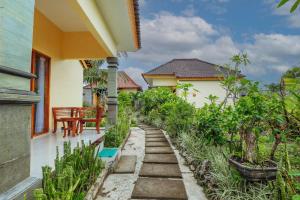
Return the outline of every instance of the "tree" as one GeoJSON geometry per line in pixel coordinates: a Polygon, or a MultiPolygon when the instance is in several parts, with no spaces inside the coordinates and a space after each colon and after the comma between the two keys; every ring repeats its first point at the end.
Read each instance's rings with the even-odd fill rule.
{"type": "MultiPolygon", "coordinates": [[[[293,12],[297,9],[300,4],[300,0],[295,0],[295,1],[292,6],[290,10],[291,14],[293,12]]],[[[281,0],[277,6],[278,8],[281,7],[290,1],[291,2],[290,0],[281,0]]]]}
{"type": "Polygon", "coordinates": [[[235,104],[239,96],[243,91],[242,90],[241,84],[242,78],[241,71],[240,69],[241,65],[247,66],[250,62],[246,53],[240,53],[231,57],[231,61],[234,65],[234,67],[233,67],[229,65],[225,65],[225,68],[229,69],[228,74],[224,74],[224,79],[221,83],[226,92],[226,96],[222,103],[220,104],[225,106],[229,97],[232,97],[233,103],[235,104]]]}
{"type": "Polygon", "coordinates": [[[294,67],[290,69],[283,74],[282,78],[300,78],[300,67],[294,67]]]}
{"type": "MultiPolygon", "coordinates": [[[[90,85],[91,87],[91,95],[96,94],[98,98],[99,94],[99,88],[101,88],[107,81],[107,73],[105,70],[101,69],[101,67],[104,63],[104,60],[90,60],[89,62],[91,66],[91,67],[84,69],[84,75],[83,73],[84,82],[90,85]]],[[[99,102],[97,97],[97,101],[96,105],[98,106],[99,102]]]]}

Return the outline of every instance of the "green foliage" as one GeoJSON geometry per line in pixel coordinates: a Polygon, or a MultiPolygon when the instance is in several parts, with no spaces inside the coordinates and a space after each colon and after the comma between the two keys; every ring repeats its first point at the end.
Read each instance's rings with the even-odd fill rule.
{"type": "MultiPolygon", "coordinates": [[[[182,91],[181,94],[184,99],[187,100],[187,97],[189,93],[191,87],[192,89],[193,85],[194,84],[188,83],[184,83],[184,82],[182,83],[178,83],[176,86],[176,88],[182,91]]],[[[199,92],[199,91],[193,88],[192,90],[195,92],[199,92]]]]}
{"type": "Polygon", "coordinates": [[[194,117],[196,109],[190,104],[183,100],[179,98],[178,99],[177,101],[172,103],[171,106],[169,103],[170,108],[169,112],[166,116],[165,124],[166,128],[167,131],[175,137],[180,135],[181,133],[190,131],[192,127],[194,117]]]}
{"type": "Polygon", "coordinates": [[[71,143],[64,142],[64,153],[62,157],[59,156],[58,147],[57,148],[57,155],[55,161],[55,168],[53,172],[51,167],[47,166],[42,167],[43,175],[43,188],[34,191],[34,199],[36,200],[59,199],[64,200],[79,199],[84,199],[85,194],[93,183],[95,182],[97,177],[100,173],[104,167],[104,164],[98,156],[98,152],[95,145],[85,145],[83,140],[80,147],[78,143],[76,148],[72,152],[71,147],[71,143]]]}
{"type": "Polygon", "coordinates": [[[118,111],[118,117],[117,124],[111,127],[106,131],[105,135],[104,146],[107,147],[118,147],[121,145],[128,134],[130,129],[132,116],[132,106],[131,101],[130,94],[126,93],[120,93],[118,97],[118,104],[119,102],[118,111]]]}
{"type": "Polygon", "coordinates": [[[146,90],[139,98],[139,100],[143,106],[142,111],[143,114],[148,115],[148,114],[151,110],[158,109],[159,107],[165,103],[175,101],[177,97],[172,93],[171,89],[162,87],[158,87],[160,88],[149,89],[151,90],[146,90]]]}
{"type": "Polygon", "coordinates": [[[294,67],[290,69],[285,72],[282,76],[282,78],[292,78],[292,79],[296,78],[300,78],[300,67],[294,67]]]}
{"type": "Polygon", "coordinates": [[[216,98],[214,96],[210,96],[210,98],[209,98],[211,102],[209,104],[205,104],[205,106],[198,110],[197,117],[197,134],[200,136],[204,136],[209,144],[210,143],[211,143],[215,145],[221,145],[225,143],[226,141],[224,130],[222,126],[223,124],[223,118],[221,108],[216,102],[216,98]]]}
{"type": "MultiPolygon", "coordinates": [[[[295,0],[295,1],[292,6],[290,10],[291,13],[295,11],[298,7],[300,3],[300,0],[295,0]]],[[[290,1],[292,0],[281,0],[277,6],[278,8],[281,7],[290,1]]]]}

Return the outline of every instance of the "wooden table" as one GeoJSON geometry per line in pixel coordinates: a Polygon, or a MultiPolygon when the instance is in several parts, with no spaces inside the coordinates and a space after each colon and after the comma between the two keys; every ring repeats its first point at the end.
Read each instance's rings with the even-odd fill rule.
{"type": "Polygon", "coordinates": [[[64,135],[63,137],[66,137],[66,134],[68,130],[68,134],[69,136],[71,131],[74,138],[77,134],[78,130],[78,124],[81,119],[80,117],[65,117],[61,118],[61,120],[63,125],[64,135]]]}

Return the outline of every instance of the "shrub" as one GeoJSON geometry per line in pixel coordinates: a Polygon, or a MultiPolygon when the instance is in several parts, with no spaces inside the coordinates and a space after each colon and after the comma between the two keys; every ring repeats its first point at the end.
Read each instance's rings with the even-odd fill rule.
{"type": "Polygon", "coordinates": [[[193,106],[182,99],[179,98],[179,99],[171,104],[167,104],[170,109],[168,113],[165,117],[166,118],[165,122],[165,126],[168,132],[174,137],[178,137],[181,133],[190,131],[192,127],[195,113],[195,110],[194,106],[193,106]]]}
{"type": "Polygon", "coordinates": [[[55,199],[68,200],[75,199],[79,200],[84,199],[85,194],[93,183],[95,182],[97,177],[100,173],[104,167],[104,164],[98,156],[99,147],[96,151],[96,146],[92,145],[85,145],[83,141],[82,141],[80,149],[79,142],[73,152],[71,150],[71,143],[64,142],[64,154],[60,159],[58,149],[57,150],[57,155],[55,161],[55,168],[53,172],[51,167],[47,166],[42,167],[43,173],[43,188],[34,191],[34,197],[36,200],[43,199],[55,199]]]}
{"type": "Polygon", "coordinates": [[[211,143],[215,145],[220,145],[225,144],[226,140],[224,132],[222,125],[223,119],[222,111],[220,106],[216,104],[216,99],[214,96],[210,96],[209,98],[211,102],[210,104],[205,104],[205,106],[200,109],[199,110],[197,114],[197,132],[198,136],[202,136],[207,139],[205,140],[209,143],[211,143]]]}

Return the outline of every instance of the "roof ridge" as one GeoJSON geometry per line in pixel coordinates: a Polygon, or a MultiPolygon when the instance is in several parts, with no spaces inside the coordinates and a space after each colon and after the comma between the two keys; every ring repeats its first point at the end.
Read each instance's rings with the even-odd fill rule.
{"type": "Polygon", "coordinates": [[[142,87],[134,81],[125,71],[118,71],[121,72],[126,76],[129,81],[130,81],[135,85],[139,87],[142,87]]]}
{"type": "Polygon", "coordinates": [[[165,65],[169,63],[170,63],[176,59],[173,59],[165,63],[160,65],[157,67],[156,67],[149,71],[144,73],[145,74],[150,73],[159,68],[163,67],[163,65],[165,65]]]}

